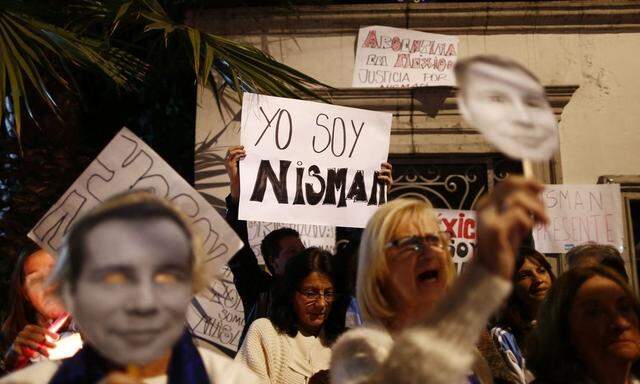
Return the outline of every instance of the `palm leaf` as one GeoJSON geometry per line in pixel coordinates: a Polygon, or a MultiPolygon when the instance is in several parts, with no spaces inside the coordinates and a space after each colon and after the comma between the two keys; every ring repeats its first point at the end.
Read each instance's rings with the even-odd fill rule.
{"type": "MultiPolygon", "coordinates": [[[[67,64],[86,69],[93,69],[103,73],[120,86],[132,89],[144,76],[148,66],[132,55],[117,48],[111,47],[103,41],[86,37],[64,28],[40,20],[26,14],[20,3],[8,1],[0,11],[0,87],[0,98],[10,94],[15,114],[15,132],[20,141],[22,121],[22,106],[32,116],[28,95],[33,89],[55,113],[57,108],[54,98],[45,84],[44,77],[49,77],[68,89],[73,82],[70,69],[67,64]],[[59,72],[60,65],[64,70],[64,75],[59,72]]],[[[0,117],[4,115],[5,102],[0,105],[0,117]]]]}
{"type": "Polygon", "coordinates": [[[144,30],[149,33],[162,32],[165,42],[171,36],[181,41],[194,66],[194,71],[199,84],[205,87],[211,82],[219,109],[221,90],[216,87],[216,81],[214,72],[218,72],[229,86],[235,90],[240,99],[244,90],[278,96],[298,98],[303,95],[326,101],[316,90],[330,87],[299,71],[278,62],[272,57],[253,46],[201,31],[195,28],[173,21],[157,0],[136,0],[123,12],[119,12],[120,18],[114,19],[113,30],[121,22],[127,12],[130,20],[141,20],[145,23],[144,30]],[[223,62],[229,65],[216,65],[223,62]]]}

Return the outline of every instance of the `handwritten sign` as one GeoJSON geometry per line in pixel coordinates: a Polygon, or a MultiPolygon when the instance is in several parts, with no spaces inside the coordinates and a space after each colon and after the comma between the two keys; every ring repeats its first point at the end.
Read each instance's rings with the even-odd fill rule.
{"type": "Polygon", "coordinates": [[[533,233],[536,249],[545,253],[565,253],[573,247],[590,241],[612,245],[622,252],[624,241],[621,195],[619,184],[606,184],[602,185],[546,185],[542,197],[551,222],[546,227],[538,226],[534,229],[533,233]]]}
{"type": "Polygon", "coordinates": [[[75,221],[84,214],[110,197],[131,189],[142,189],[152,191],[155,195],[167,199],[177,206],[187,217],[193,228],[202,240],[207,269],[213,277],[242,246],[241,240],[209,203],[183,179],[160,157],[148,145],[126,128],[122,128],[97,157],[35,226],[28,235],[36,243],[54,254],[58,252],[65,236],[75,221]]]}
{"type": "Polygon", "coordinates": [[[462,270],[463,264],[471,260],[476,246],[476,211],[462,210],[436,209],[437,217],[441,221],[443,230],[448,231],[451,238],[449,249],[459,274],[462,270]]]}
{"type": "Polygon", "coordinates": [[[334,226],[323,225],[293,224],[276,223],[268,222],[248,221],[247,225],[250,245],[260,264],[265,264],[260,249],[261,242],[268,233],[281,228],[291,228],[295,230],[300,234],[300,238],[305,247],[318,247],[331,253],[335,253],[336,237],[336,230],[334,226]]]}
{"type": "Polygon", "coordinates": [[[241,188],[239,208],[239,218],[247,220],[301,224],[319,224],[352,227],[364,227],[379,205],[386,202],[386,186],[377,179],[376,173],[387,159],[390,139],[391,114],[297,100],[245,93],[243,99],[241,130],[241,142],[248,154],[240,164],[240,178],[241,188]]]}
{"type": "Polygon", "coordinates": [[[434,86],[451,86],[455,85],[453,69],[457,59],[458,43],[457,37],[382,26],[367,26],[359,29],[352,86],[362,88],[396,88],[434,86]]]}
{"type": "Polygon", "coordinates": [[[187,312],[187,323],[192,333],[200,338],[235,351],[239,348],[239,340],[244,327],[244,314],[241,299],[233,283],[233,276],[229,268],[225,267],[222,277],[210,285],[208,289],[193,298],[192,303],[187,312]]]}

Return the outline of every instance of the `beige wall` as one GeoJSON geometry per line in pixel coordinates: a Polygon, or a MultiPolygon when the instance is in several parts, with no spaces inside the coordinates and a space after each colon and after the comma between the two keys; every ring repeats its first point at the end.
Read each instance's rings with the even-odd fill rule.
{"type": "MultiPolygon", "coordinates": [[[[523,63],[539,76],[544,85],[578,85],[579,87],[563,111],[560,126],[560,147],[561,169],[564,183],[595,183],[598,176],[606,174],[640,174],[640,77],[637,72],[640,68],[640,33],[622,33],[618,34],[542,34],[474,35],[460,36],[459,57],[483,53],[492,53],[506,55],[523,63]]],[[[325,36],[291,36],[235,37],[255,44],[271,54],[277,59],[334,87],[347,88],[351,85],[354,56],[355,34],[325,36]]],[[[203,99],[202,108],[198,108],[198,126],[199,136],[210,129],[212,103],[203,99]]]]}

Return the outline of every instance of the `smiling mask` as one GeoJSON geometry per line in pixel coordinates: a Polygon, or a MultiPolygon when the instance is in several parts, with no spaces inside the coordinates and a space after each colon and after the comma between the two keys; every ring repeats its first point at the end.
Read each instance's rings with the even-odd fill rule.
{"type": "Polygon", "coordinates": [[[66,286],[64,292],[65,304],[79,324],[83,334],[91,345],[105,357],[119,364],[147,364],[164,356],[178,340],[184,329],[186,311],[192,295],[191,266],[191,256],[189,239],[177,224],[166,218],[126,220],[112,219],[99,224],[88,233],[85,239],[82,266],[75,287],[66,286]]]}
{"type": "Polygon", "coordinates": [[[458,107],[466,122],[480,131],[489,142],[502,152],[512,158],[542,161],[550,159],[558,146],[558,131],[556,118],[546,97],[544,89],[540,83],[524,71],[515,67],[505,67],[480,61],[475,63],[471,57],[471,63],[466,66],[463,72],[457,74],[464,80],[459,82],[458,107]]]}

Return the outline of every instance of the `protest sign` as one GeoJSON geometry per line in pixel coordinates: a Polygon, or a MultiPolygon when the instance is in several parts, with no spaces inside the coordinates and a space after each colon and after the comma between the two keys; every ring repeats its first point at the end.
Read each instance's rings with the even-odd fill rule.
{"type": "Polygon", "coordinates": [[[148,190],[160,197],[165,198],[175,204],[186,217],[203,242],[207,270],[215,274],[224,266],[230,257],[242,247],[242,242],[226,222],[211,206],[206,200],[185,181],[143,141],[126,128],[122,128],[97,157],[35,226],[28,235],[37,244],[55,254],[59,251],[64,237],[75,221],[84,214],[110,197],[131,189],[148,190]]]}
{"type": "Polygon", "coordinates": [[[233,276],[229,268],[225,267],[222,277],[215,281],[203,292],[193,298],[192,303],[187,312],[187,322],[191,332],[200,338],[235,351],[239,348],[239,341],[245,323],[242,303],[233,281],[233,276]]]}
{"type": "Polygon", "coordinates": [[[475,211],[465,210],[436,209],[437,216],[442,224],[442,229],[448,232],[451,237],[451,241],[449,245],[449,249],[459,274],[462,270],[463,264],[471,260],[476,246],[476,215],[475,211]]]}
{"type": "Polygon", "coordinates": [[[544,253],[565,253],[573,247],[590,241],[599,243],[612,245],[622,252],[624,241],[621,195],[619,184],[604,184],[602,185],[546,185],[542,195],[543,202],[550,220],[548,226],[536,226],[533,233],[536,249],[544,253]]]}
{"type": "Polygon", "coordinates": [[[303,224],[319,224],[352,227],[363,227],[379,205],[386,202],[386,185],[377,179],[376,173],[387,159],[390,139],[391,114],[344,107],[320,103],[244,93],[241,123],[241,142],[246,151],[246,158],[240,162],[240,187],[239,218],[246,220],[303,224]]]}
{"type": "Polygon", "coordinates": [[[457,59],[458,43],[457,37],[382,26],[366,26],[359,29],[352,85],[357,88],[395,88],[437,86],[451,86],[455,85],[453,69],[457,59]]]}
{"type": "Polygon", "coordinates": [[[290,224],[253,221],[248,221],[247,226],[250,245],[260,264],[265,264],[260,249],[261,242],[268,233],[281,228],[291,228],[295,230],[300,234],[300,238],[305,247],[318,247],[331,253],[335,253],[336,237],[336,230],[334,226],[305,224],[290,224]]]}
{"type": "Polygon", "coordinates": [[[546,97],[544,87],[530,73],[526,68],[510,59],[494,56],[478,56],[464,59],[458,72],[458,85],[460,89],[457,100],[460,112],[467,123],[480,131],[487,140],[503,153],[515,159],[543,161],[550,159],[558,146],[558,129],[555,115],[546,97]]]}

